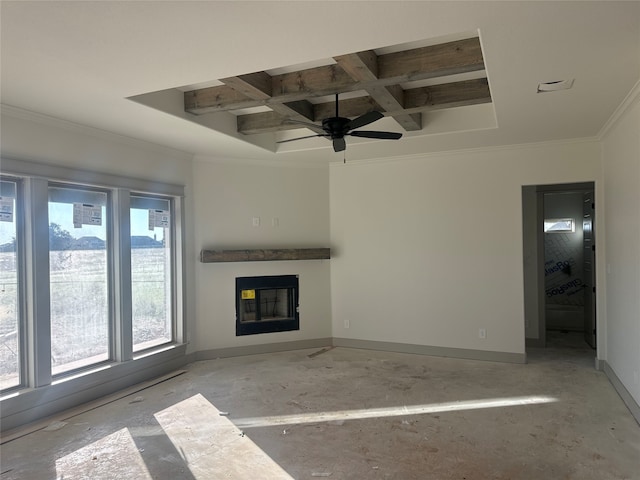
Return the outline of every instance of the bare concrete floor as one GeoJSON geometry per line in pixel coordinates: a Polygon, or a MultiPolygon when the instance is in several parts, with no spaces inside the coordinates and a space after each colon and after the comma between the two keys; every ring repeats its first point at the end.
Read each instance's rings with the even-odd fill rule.
{"type": "Polygon", "coordinates": [[[566,341],[557,333],[559,347],[529,351],[529,364],[517,365],[348,349],[308,350],[198,362],[187,367],[187,373],[101,407],[75,416],[1,446],[1,480],[26,479],[311,479],[321,477],[336,479],[578,479],[583,480],[640,479],[640,428],[601,371],[594,370],[593,351],[566,341]]]}

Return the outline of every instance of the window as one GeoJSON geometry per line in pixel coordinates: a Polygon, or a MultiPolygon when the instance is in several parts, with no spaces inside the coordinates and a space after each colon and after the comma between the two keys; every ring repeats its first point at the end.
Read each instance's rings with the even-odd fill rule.
{"type": "Polygon", "coordinates": [[[110,331],[109,286],[107,222],[107,192],[58,186],[50,186],[48,210],[49,220],[49,270],[52,374],[58,374],[108,360],[110,356],[110,331]]]}
{"type": "Polygon", "coordinates": [[[15,387],[21,384],[22,349],[21,340],[22,333],[20,317],[21,313],[20,305],[18,247],[19,243],[17,223],[17,200],[18,182],[3,178],[0,184],[0,390],[15,387]]]}
{"type": "MultiPolygon", "coordinates": [[[[182,323],[182,203],[183,187],[115,176],[48,166],[44,169],[34,164],[7,161],[18,171],[0,177],[0,390],[5,392],[27,387],[42,387],[101,370],[103,366],[117,367],[121,363],[140,360],[140,365],[147,365],[151,356],[166,357],[171,346],[183,345],[184,331],[182,323]],[[54,178],[42,178],[43,170],[54,178]]],[[[129,373],[136,367],[129,363],[125,370],[129,373]]]]}
{"type": "Polygon", "coordinates": [[[575,233],[575,224],[574,219],[570,218],[565,218],[561,219],[544,219],[544,233],[575,233]]]}
{"type": "Polygon", "coordinates": [[[170,199],[135,195],[130,199],[131,238],[132,314],[133,336],[133,351],[135,352],[172,341],[172,277],[171,204],[170,199]]]}

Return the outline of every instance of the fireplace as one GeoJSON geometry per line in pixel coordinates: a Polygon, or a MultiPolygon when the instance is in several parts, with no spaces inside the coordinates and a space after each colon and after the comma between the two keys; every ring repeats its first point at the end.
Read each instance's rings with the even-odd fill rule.
{"type": "Polygon", "coordinates": [[[241,277],[236,278],[236,336],[286,331],[299,330],[298,275],[281,275],[275,276],[241,277]]]}

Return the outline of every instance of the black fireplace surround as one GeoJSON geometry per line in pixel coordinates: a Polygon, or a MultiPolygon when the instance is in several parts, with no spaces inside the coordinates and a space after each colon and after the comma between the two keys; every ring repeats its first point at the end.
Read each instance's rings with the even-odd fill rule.
{"type": "Polygon", "coordinates": [[[277,276],[236,277],[236,336],[299,330],[299,283],[297,275],[281,275],[277,276]]]}

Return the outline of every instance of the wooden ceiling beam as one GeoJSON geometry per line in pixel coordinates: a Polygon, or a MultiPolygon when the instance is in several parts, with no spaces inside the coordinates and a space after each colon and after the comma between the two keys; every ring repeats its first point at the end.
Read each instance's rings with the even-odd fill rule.
{"type": "MultiPolygon", "coordinates": [[[[405,110],[404,90],[398,85],[394,85],[386,87],[374,87],[367,92],[388,112],[405,110]]],[[[422,129],[422,115],[419,113],[405,113],[393,115],[394,120],[398,122],[406,131],[418,131],[422,129]]]]}
{"type": "MultiPolygon", "coordinates": [[[[404,91],[404,109],[386,111],[384,115],[391,116],[412,115],[427,111],[492,102],[487,79],[482,78],[477,79],[405,90],[404,91]]],[[[237,123],[239,132],[245,134],[252,134],[300,128],[300,124],[286,124],[287,117],[273,112],[260,113],[238,116],[237,123]]],[[[340,100],[340,115],[349,118],[354,118],[373,110],[382,110],[375,100],[369,96],[340,100]]],[[[335,116],[335,102],[328,102],[314,105],[314,117],[320,119],[335,116]]]]}
{"type": "MultiPolygon", "coordinates": [[[[271,77],[271,97],[259,99],[252,98],[228,85],[217,86],[185,92],[184,97],[185,111],[194,114],[203,114],[212,112],[299,101],[314,97],[377,87],[389,86],[402,83],[467,72],[479,71],[485,68],[478,37],[452,42],[377,56],[377,73],[366,57],[360,60],[374,77],[362,82],[355,81],[350,73],[337,64],[330,65],[277,75],[271,77]]],[[[257,79],[265,79],[266,71],[236,78],[252,77],[251,87],[268,94],[268,87],[259,87],[257,79]]]]}
{"type": "Polygon", "coordinates": [[[266,100],[272,97],[272,77],[265,72],[257,72],[255,73],[227,78],[219,80],[224,84],[233,88],[242,94],[249,98],[259,100],[266,100]]]}
{"type": "Polygon", "coordinates": [[[333,57],[337,64],[354,80],[360,82],[376,82],[378,79],[378,55],[372,50],[333,57]]]}
{"type": "Polygon", "coordinates": [[[447,76],[474,71],[484,70],[484,62],[479,38],[475,37],[467,39],[387,54],[378,56],[378,76],[381,80],[392,79],[397,80],[393,83],[447,76]]]}
{"type": "MultiPolygon", "coordinates": [[[[364,90],[381,106],[384,111],[394,111],[404,109],[404,97],[402,88],[398,85],[380,86],[375,86],[375,83],[378,79],[378,58],[374,51],[369,50],[362,52],[335,57],[336,63],[357,82],[369,82],[370,86],[364,90]]],[[[421,113],[415,113],[413,114],[403,114],[392,117],[406,130],[411,131],[421,130],[422,126],[421,113]]]]}
{"type": "MultiPolygon", "coordinates": [[[[371,111],[383,111],[382,107],[372,98],[369,96],[362,96],[353,98],[341,100],[339,102],[339,112],[341,117],[354,118],[371,111]]],[[[314,113],[317,119],[322,119],[335,116],[335,101],[333,101],[314,105],[314,113]]]]}
{"type": "MultiPolygon", "coordinates": [[[[251,74],[227,78],[220,80],[226,85],[234,89],[238,92],[247,97],[254,100],[266,101],[272,97],[272,88],[273,84],[271,76],[265,72],[257,72],[251,74]]],[[[311,103],[305,100],[300,100],[296,102],[282,103],[274,103],[270,104],[270,108],[279,114],[303,121],[313,121],[313,107],[311,103]]]]}
{"type": "Polygon", "coordinates": [[[197,115],[228,110],[261,106],[265,104],[265,100],[252,99],[228,85],[221,85],[190,91],[184,92],[185,111],[197,115]]]}
{"type": "Polygon", "coordinates": [[[273,111],[250,114],[237,116],[237,132],[244,134],[255,134],[302,128],[301,124],[287,123],[285,122],[289,117],[280,114],[273,111]]]}
{"type": "MultiPolygon", "coordinates": [[[[287,115],[282,115],[275,112],[263,112],[254,114],[240,115],[237,118],[237,129],[239,133],[250,134],[261,133],[302,128],[299,124],[285,122],[291,117],[287,115]]],[[[370,97],[364,96],[339,101],[339,107],[340,115],[349,118],[353,118],[373,110],[381,110],[380,106],[370,97]]],[[[313,116],[317,119],[322,119],[335,116],[335,102],[324,103],[313,105],[313,116]]],[[[316,122],[321,132],[321,121],[316,122]]]]}
{"type": "Polygon", "coordinates": [[[299,100],[299,101],[284,103],[281,104],[277,103],[270,104],[269,107],[278,114],[286,116],[290,118],[303,121],[311,122],[315,121],[313,104],[312,104],[306,100],[299,100]]]}
{"type": "Polygon", "coordinates": [[[487,78],[477,79],[405,90],[405,101],[406,111],[410,112],[415,109],[431,110],[473,105],[484,103],[489,103],[492,101],[487,78]]]}

